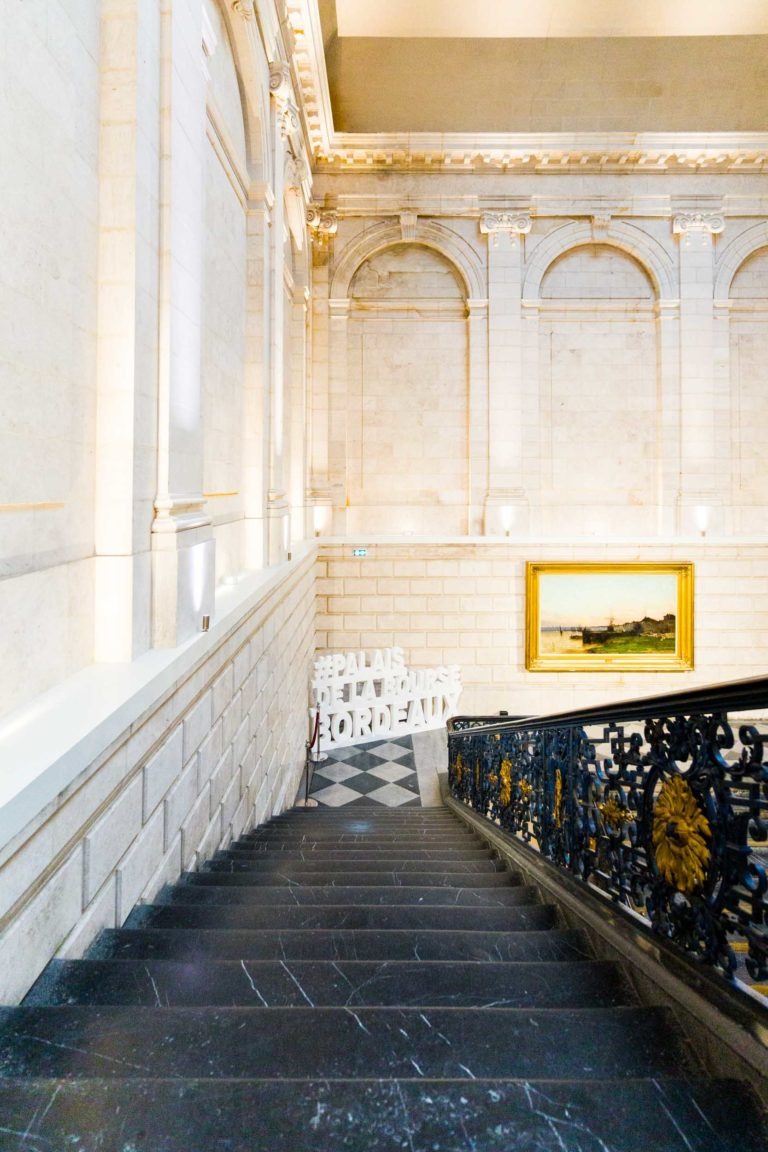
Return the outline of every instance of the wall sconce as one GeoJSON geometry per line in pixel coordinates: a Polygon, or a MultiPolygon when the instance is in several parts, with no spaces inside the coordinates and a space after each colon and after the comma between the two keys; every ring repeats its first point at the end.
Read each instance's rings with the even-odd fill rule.
{"type": "Polygon", "coordinates": [[[694,520],[701,536],[705,538],[709,522],[710,514],[710,508],[705,505],[698,505],[694,507],[694,520]]]}
{"type": "Polygon", "coordinates": [[[210,615],[206,614],[202,616],[201,627],[201,632],[208,632],[210,627],[210,615]]]}
{"type": "Polygon", "coordinates": [[[505,536],[509,536],[511,531],[515,516],[515,512],[513,507],[509,505],[502,505],[499,510],[501,525],[505,536]]]}
{"type": "Polygon", "coordinates": [[[312,511],[314,535],[319,537],[324,531],[326,526],[328,509],[325,505],[315,505],[312,511]]]}

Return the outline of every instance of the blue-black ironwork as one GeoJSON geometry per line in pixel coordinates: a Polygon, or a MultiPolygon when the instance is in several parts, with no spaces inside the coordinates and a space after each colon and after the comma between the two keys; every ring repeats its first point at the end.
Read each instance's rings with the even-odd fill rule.
{"type": "Polygon", "coordinates": [[[736,949],[746,950],[745,965],[752,980],[768,980],[768,725],[749,717],[768,714],[768,676],[719,686],[544,717],[500,721],[490,717],[458,717],[449,723],[449,779],[452,795],[621,905],[645,917],[655,930],[698,959],[732,975],[737,965],[736,949]]]}

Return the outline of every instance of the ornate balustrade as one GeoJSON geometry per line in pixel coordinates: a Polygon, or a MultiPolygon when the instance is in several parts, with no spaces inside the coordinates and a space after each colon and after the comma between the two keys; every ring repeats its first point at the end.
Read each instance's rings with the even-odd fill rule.
{"type": "Polygon", "coordinates": [[[449,725],[449,782],[452,795],[575,876],[649,922],[654,931],[671,940],[690,955],[731,975],[737,967],[736,949],[744,951],[747,971],[753,980],[768,979],[768,761],[768,722],[761,726],[755,715],[768,715],[767,677],[552,716],[509,720],[457,717],[449,725]]]}

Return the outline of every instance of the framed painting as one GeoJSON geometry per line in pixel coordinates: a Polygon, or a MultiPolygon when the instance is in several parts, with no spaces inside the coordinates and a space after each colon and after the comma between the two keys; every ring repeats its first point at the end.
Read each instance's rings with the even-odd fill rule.
{"type": "Polygon", "coordinates": [[[526,668],[531,671],[683,671],[693,669],[693,596],[694,576],[692,563],[526,563],[526,668]]]}

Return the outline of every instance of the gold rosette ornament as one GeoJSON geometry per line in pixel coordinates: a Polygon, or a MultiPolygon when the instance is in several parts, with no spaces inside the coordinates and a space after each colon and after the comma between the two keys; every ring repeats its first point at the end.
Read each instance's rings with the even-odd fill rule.
{"type": "Polygon", "coordinates": [[[711,854],[706,842],[711,836],[710,826],[690,787],[681,776],[672,776],[662,787],[655,805],[652,833],[652,839],[657,867],[664,880],[683,894],[689,895],[703,886],[711,854]]]}

